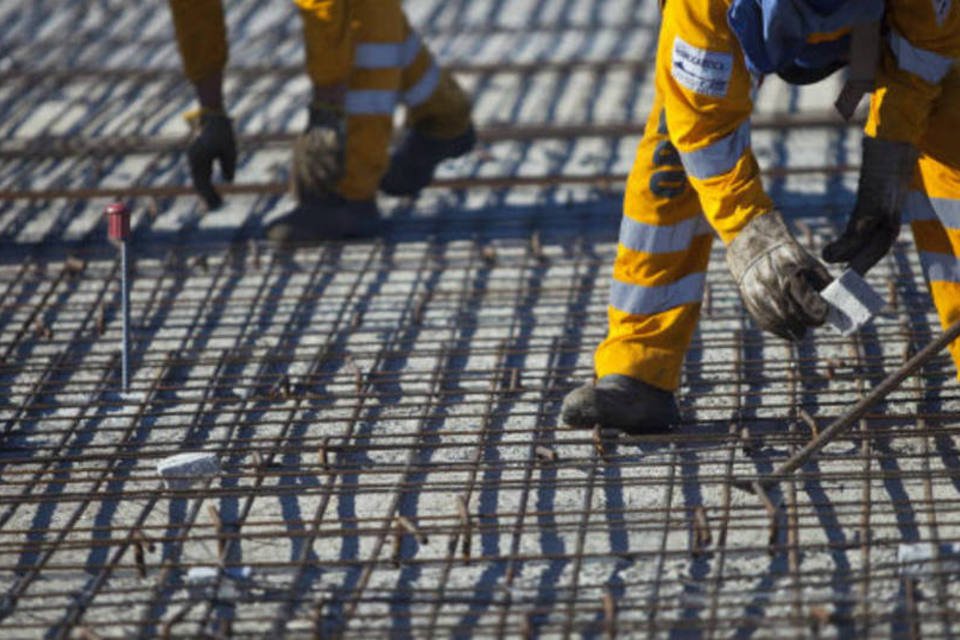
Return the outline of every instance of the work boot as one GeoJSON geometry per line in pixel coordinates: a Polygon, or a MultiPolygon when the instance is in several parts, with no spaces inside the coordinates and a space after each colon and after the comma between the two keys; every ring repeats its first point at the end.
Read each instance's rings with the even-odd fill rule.
{"type": "Polygon", "coordinates": [[[379,211],[375,200],[347,200],[335,194],[328,194],[322,198],[311,198],[300,203],[288,213],[275,220],[267,226],[265,234],[270,243],[277,247],[314,245],[326,241],[368,237],[375,235],[380,232],[380,222],[379,211]]]}
{"type": "Polygon", "coordinates": [[[463,134],[449,139],[438,138],[421,133],[414,129],[408,130],[400,144],[393,154],[387,171],[381,180],[380,189],[385,193],[395,196],[415,196],[432,181],[436,167],[444,160],[461,156],[471,151],[476,143],[476,134],[472,124],[463,134]]]}
{"type": "Polygon", "coordinates": [[[596,425],[606,428],[615,428],[633,435],[663,433],[679,423],[680,417],[673,393],[652,386],[639,380],[618,374],[611,374],[601,378],[594,384],[587,384],[573,390],[564,398],[561,414],[563,422],[574,428],[592,428],[596,425]]]}

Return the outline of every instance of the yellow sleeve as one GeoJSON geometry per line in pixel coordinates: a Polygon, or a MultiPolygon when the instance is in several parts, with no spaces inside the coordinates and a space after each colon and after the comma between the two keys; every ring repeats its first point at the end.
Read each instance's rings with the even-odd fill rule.
{"type": "Polygon", "coordinates": [[[669,135],[680,156],[689,181],[697,193],[705,216],[725,243],[729,243],[749,221],[774,207],[763,189],[759,169],[750,146],[750,116],[752,112],[752,80],[746,68],[738,41],[727,25],[726,2],[698,2],[689,0],[665,3],[658,50],[656,78],[657,89],[663,97],[669,135]]]}
{"type": "Polygon", "coordinates": [[[314,84],[322,87],[344,83],[351,72],[353,51],[351,36],[351,20],[345,0],[294,0],[302,19],[305,49],[305,61],[308,74],[314,84]]]}
{"type": "Polygon", "coordinates": [[[226,28],[221,0],[168,0],[173,18],[177,41],[185,74],[190,81],[195,83],[218,72],[222,72],[226,65],[228,53],[226,28]]]}
{"type": "Polygon", "coordinates": [[[960,3],[929,0],[899,0],[888,3],[887,20],[888,31],[865,132],[872,137],[917,144],[925,132],[932,108],[941,92],[941,82],[960,61],[960,3]]]}

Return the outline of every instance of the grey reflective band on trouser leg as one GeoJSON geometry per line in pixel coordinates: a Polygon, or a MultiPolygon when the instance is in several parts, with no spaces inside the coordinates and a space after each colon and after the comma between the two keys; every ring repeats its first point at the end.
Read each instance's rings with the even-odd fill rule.
{"type": "Polygon", "coordinates": [[[704,147],[688,152],[680,152],[682,163],[688,175],[701,180],[706,179],[727,173],[735,166],[750,145],[750,121],[744,121],[736,130],[724,137],[704,147]]]}
{"type": "Polygon", "coordinates": [[[928,280],[945,282],[960,283],[960,259],[953,255],[937,253],[926,251],[919,251],[921,263],[928,280]]]}
{"type": "Polygon", "coordinates": [[[348,115],[392,115],[397,103],[397,95],[396,91],[378,90],[352,90],[347,92],[345,103],[345,110],[348,115]]]}
{"type": "Polygon", "coordinates": [[[421,44],[418,35],[412,32],[404,43],[368,43],[356,45],[353,64],[354,68],[367,69],[405,68],[413,62],[420,49],[421,44]]]}
{"type": "Polygon", "coordinates": [[[652,225],[636,221],[624,215],[620,226],[619,242],[625,247],[634,251],[648,253],[668,253],[682,251],[688,249],[694,237],[700,235],[712,234],[712,229],[701,213],[696,216],[671,225],[652,225]]]}
{"type": "Polygon", "coordinates": [[[644,286],[625,283],[615,279],[611,282],[610,305],[623,312],[638,315],[649,315],[659,313],[686,304],[702,301],[706,273],[698,272],[686,276],[673,283],[655,286],[644,286]]]}
{"type": "Polygon", "coordinates": [[[890,31],[888,41],[898,65],[901,69],[917,76],[931,84],[938,84],[949,72],[951,68],[957,61],[933,52],[916,47],[895,31],[890,31]]]}
{"type": "Polygon", "coordinates": [[[960,199],[932,198],[919,191],[910,191],[905,198],[903,209],[905,222],[939,220],[946,229],[960,230],[960,199]]]}
{"type": "Polygon", "coordinates": [[[420,105],[427,101],[438,87],[440,79],[440,69],[432,63],[421,79],[403,94],[403,100],[406,105],[410,107],[415,107],[420,105]]]}

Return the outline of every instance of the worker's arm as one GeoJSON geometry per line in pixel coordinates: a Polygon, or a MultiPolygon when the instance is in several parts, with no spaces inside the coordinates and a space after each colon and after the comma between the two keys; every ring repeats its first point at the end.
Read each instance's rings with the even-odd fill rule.
{"type": "Polygon", "coordinates": [[[941,82],[955,65],[960,64],[960,2],[934,2],[930,0],[893,0],[888,3],[886,40],[877,74],[876,88],[871,101],[869,118],[866,127],[866,133],[869,137],[908,143],[916,145],[924,132],[934,103],[941,93],[941,82]]]}
{"type": "Polygon", "coordinates": [[[658,51],[657,84],[663,97],[668,135],[679,154],[688,179],[698,196],[704,215],[727,246],[727,263],[738,284],[745,306],[761,327],[790,340],[802,337],[808,327],[824,323],[827,305],[816,292],[828,283],[828,273],[795,240],[763,188],[758,167],[750,145],[753,80],[744,63],[740,45],[727,25],[726,2],[667,2],[665,7],[658,51]]]}
{"type": "MultiPolygon", "coordinates": [[[[917,145],[927,132],[930,115],[941,93],[941,82],[960,61],[960,4],[925,0],[894,0],[888,3],[887,31],[866,127],[856,205],[842,235],[824,248],[823,256],[828,262],[846,263],[863,274],[887,254],[900,233],[902,205],[913,175],[918,152],[917,145]]],[[[945,131],[935,135],[949,138],[957,132],[945,131]]]]}
{"type": "Polygon", "coordinates": [[[214,161],[219,161],[223,177],[227,181],[233,181],[236,161],[236,148],[231,121],[225,112],[222,89],[223,70],[227,61],[227,49],[226,30],[221,0],[169,0],[179,49],[185,74],[194,86],[201,109],[188,117],[195,131],[187,151],[193,184],[210,209],[217,208],[223,202],[212,183],[214,161]]]}
{"type": "Polygon", "coordinates": [[[228,52],[226,28],[221,0],[169,0],[179,50],[185,75],[195,87],[202,107],[222,110],[222,74],[227,62],[228,52]]]}

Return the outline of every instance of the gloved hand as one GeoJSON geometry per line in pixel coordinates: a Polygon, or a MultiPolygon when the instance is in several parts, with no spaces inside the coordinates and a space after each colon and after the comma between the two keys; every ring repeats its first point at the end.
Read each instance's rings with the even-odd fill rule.
{"type": "Polygon", "coordinates": [[[887,253],[899,234],[901,223],[900,211],[916,164],[917,152],[909,143],[889,141],[866,137],[863,139],[861,172],[858,187],[857,202],[843,234],[823,249],[823,259],[831,263],[848,262],[852,269],[863,275],[887,253]]]}
{"type": "Polygon", "coordinates": [[[727,264],[738,286],[746,308],[754,319],[762,328],[788,340],[799,340],[805,335],[807,327],[822,325],[826,318],[829,306],[818,293],[832,280],[827,270],[797,242],[788,229],[780,213],[772,211],[752,219],[728,246],[726,257],[727,264]]]}
{"type": "Polygon", "coordinates": [[[307,128],[295,141],[293,147],[292,176],[294,194],[300,203],[323,199],[333,192],[343,172],[345,137],[343,112],[339,107],[324,103],[312,103],[309,108],[309,116],[307,128]]]}
{"type": "Polygon", "coordinates": [[[223,179],[228,182],[232,182],[234,178],[237,152],[231,119],[223,113],[205,110],[201,110],[196,113],[187,115],[187,120],[194,126],[194,134],[187,150],[192,180],[195,188],[206,203],[209,209],[215,209],[222,205],[222,198],[212,185],[213,162],[219,160],[223,179]]]}

